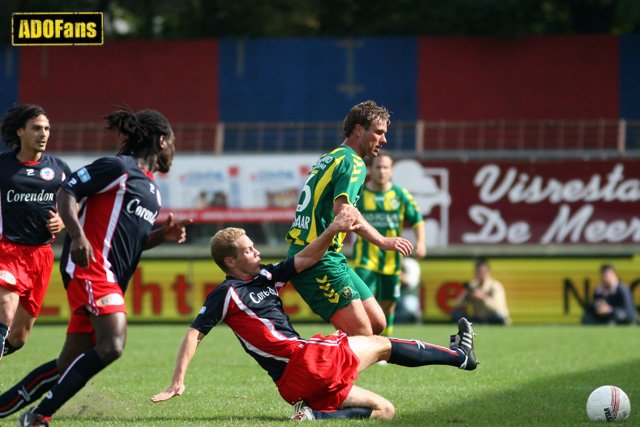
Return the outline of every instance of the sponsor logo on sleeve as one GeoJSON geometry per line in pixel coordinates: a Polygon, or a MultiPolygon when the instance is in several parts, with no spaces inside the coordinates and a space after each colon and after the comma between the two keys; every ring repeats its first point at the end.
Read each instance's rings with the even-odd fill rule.
{"type": "Polygon", "coordinates": [[[91,180],[91,177],[89,173],[86,168],[81,168],[77,173],[79,179],[84,183],[85,183],[91,180]]]}

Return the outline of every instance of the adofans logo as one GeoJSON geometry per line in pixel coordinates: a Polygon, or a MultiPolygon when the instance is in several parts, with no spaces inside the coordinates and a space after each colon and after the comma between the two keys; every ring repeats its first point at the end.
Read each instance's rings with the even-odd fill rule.
{"type": "Polygon", "coordinates": [[[102,12],[58,12],[54,13],[12,13],[12,45],[17,46],[37,46],[88,45],[102,45],[104,41],[104,24],[102,12]]]}

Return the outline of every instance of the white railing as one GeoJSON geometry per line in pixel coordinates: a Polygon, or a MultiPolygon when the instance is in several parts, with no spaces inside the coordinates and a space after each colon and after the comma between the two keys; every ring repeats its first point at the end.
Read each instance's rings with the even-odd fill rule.
{"type": "Polygon", "coordinates": [[[417,149],[418,153],[447,151],[494,152],[516,153],[521,152],[576,151],[624,151],[626,122],[622,121],[595,120],[591,121],[547,120],[543,121],[485,121],[463,122],[419,122],[417,149]]]}
{"type": "MultiPolygon", "coordinates": [[[[536,156],[621,154],[640,155],[640,121],[610,120],[561,120],[517,121],[495,120],[491,121],[442,121],[392,122],[387,137],[389,151],[401,154],[429,157],[536,156]]],[[[273,122],[227,123],[213,123],[191,124],[174,123],[179,152],[234,153],[302,152],[323,152],[333,147],[342,140],[342,124],[338,122],[273,122]]],[[[99,123],[67,123],[54,125],[49,150],[55,152],[116,152],[119,146],[119,139],[99,123]]]]}

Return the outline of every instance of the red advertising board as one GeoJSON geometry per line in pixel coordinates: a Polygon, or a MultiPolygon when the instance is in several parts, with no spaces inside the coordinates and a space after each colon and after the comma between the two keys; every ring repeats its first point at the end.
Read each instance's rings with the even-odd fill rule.
{"type": "Polygon", "coordinates": [[[427,121],[450,120],[482,120],[489,119],[512,120],[567,119],[610,119],[619,117],[619,77],[620,73],[618,39],[611,35],[559,35],[555,36],[534,36],[517,39],[454,37],[423,37],[419,39],[418,68],[418,117],[427,121]]]}
{"type": "Polygon", "coordinates": [[[190,40],[186,41],[111,41],[101,46],[75,48],[55,47],[21,48],[20,55],[19,101],[42,104],[56,123],[102,123],[104,115],[110,113],[115,105],[125,104],[136,110],[144,108],[153,108],[159,110],[173,123],[205,123],[218,121],[218,40],[190,40]]]}
{"type": "Polygon", "coordinates": [[[396,173],[406,187],[413,192],[427,219],[435,223],[434,229],[441,234],[439,244],[509,244],[522,245],[573,244],[640,244],[640,159],[619,159],[615,160],[572,160],[535,162],[519,161],[425,162],[422,166],[422,177],[416,177],[417,160],[406,160],[396,163],[396,173]],[[402,170],[413,170],[409,178],[402,170]]]}

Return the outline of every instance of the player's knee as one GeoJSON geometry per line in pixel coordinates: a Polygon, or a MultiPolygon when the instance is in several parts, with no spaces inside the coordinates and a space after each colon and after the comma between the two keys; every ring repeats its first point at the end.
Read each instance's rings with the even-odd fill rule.
{"type": "Polygon", "coordinates": [[[113,362],[122,356],[123,350],[121,349],[111,348],[99,353],[100,358],[105,364],[109,364],[113,362]]]}
{"type": "Polygon", "coordinates": [[[383,401],[378,404],[376,408],[372,413],[372,418],[382,419],[387,420],[392,419],[395,415],[395,408],[392,403],[383,398],[383,401]]]}
{"type": "Polygon", "coordinates": [[[109,343],[105,345],[100,345],[96,346],[96,351],[101,359],[105,364],[109,364],[121,357],[124,351],[124,342],[119,341],[115,341],[109,343]]]}

